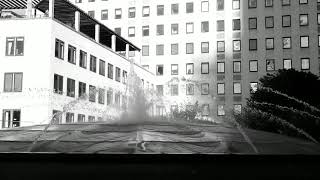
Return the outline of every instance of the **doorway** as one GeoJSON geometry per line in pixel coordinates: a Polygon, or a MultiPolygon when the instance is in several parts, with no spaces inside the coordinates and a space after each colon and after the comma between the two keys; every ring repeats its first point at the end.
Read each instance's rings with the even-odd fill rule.
{"type": "Polygon", "coordinates": [[[21,110],[17,109],[6,109],[4,110],[3,111],[3,115],[2,128],[7,128],[20,127],[21,115],[21,110]]]}

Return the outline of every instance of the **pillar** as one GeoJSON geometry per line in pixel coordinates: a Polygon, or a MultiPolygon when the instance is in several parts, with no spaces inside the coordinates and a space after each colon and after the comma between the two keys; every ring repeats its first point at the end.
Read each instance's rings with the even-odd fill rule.
{"type": "Polygon", "coordinates": [[[56,0],[49,0],[49,17],[55,18],[54,17],[54,3],[55,5],[54,1],[56,0]]]}
{"type": "Polygon", "coordinates": [[[111,38],[112,43],[111,41],[112,50],[115,51],[116,51],[116,35],[112,35],[111,38]]]}
{"type": "Polygon", "coordinates": [[[80,12],[79,11],[75,11],[75,29],[76,31],[80,31],[80,12]]]}
{"type": "Polygon", "coordinates": [[[98,42],[99,44],[100,36],[100,26],[101,25],[97,24],[95,26],[95,38],[96,42],[98,42]]]}
{"type": "Polygon", "coordinates": [[[27,0],[27,7],[26,14],[27,18],[31,18],[32,16],[32,0],[27,0]]]}
{"type": "Polygon", "coordinates": [[[129,59],[129,44],[126,44],[126,58],[129,59]]]}

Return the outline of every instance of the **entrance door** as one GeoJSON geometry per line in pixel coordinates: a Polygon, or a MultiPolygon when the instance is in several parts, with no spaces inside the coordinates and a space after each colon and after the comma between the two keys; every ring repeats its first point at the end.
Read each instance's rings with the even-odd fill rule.
{"type": "Polygon", "coordinates": [[[20,127],[21,113],[21,111],[19,110],[14,110],[10,109],[12,110],[3,110],[3,117],[2,128],[9,128],[16,127],[20,127]]]}

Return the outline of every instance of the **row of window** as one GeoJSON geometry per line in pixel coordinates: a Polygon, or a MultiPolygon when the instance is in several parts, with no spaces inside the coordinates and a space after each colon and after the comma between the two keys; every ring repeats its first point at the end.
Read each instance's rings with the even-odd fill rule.
{"type": "MultiPolygon", "coordinates": [[[[248,8],[257,8],[257,4],[258,6],[257,2],[259,1],[255,0],[248,0],[248,8]]],[[[273,7],[274,3],[273,4],[273,0],[264,0],[264,6],[267,7],[273,7]]],[[[290,6],[291,4],[291,0],[281,0],[282,7],[283,6],[290,6]]],[[[308,4],[308,0],[299,0],[299,4],[308,4]]],[[[320,1],[318,0],[317,0],[318,4],[320,1]]]]}
{"type": "MultiPolygon", "coordinates": [[[[78,114],[77,119],[77,121],[75,121],[75,114],[71,112],[66,112],[65,121],[67,123],[72,123],[79,122],[77,123],[90,122],[95,122],[97,117],[89,115],[87,120],[86,117],[84,114],[78,114]]],[[[62,112],[57,110],[53,110],[53,124],[61,124],[62,122],[62,112]]],[[[98,121],[102,121],[103,120],[102,117],[98,117],[97,119],[98,121]]]]}
{"type": "MultiPolygon", "coordinates": [[[[209,116],[210,114],[210,108],[209,104],[203,104],[201,107],[201,115],[204,116],[209,116]]],[[[225,116],[225,105],[219,104],[217,106],[217,115],[220,116],[225,116]]],[[[238,114],[241,114],[242,110],[242,105],[240,104],[234,104],[233,109],[234,112],[238,114]]],[[[171,112],[173,112],[179,109],[178,106],[179,105],[171,105],[171,112]]],[[[194,108],[194,106],[192,105],[186,105],[186,109],[190,109],[190,110],[194,108]]]]}

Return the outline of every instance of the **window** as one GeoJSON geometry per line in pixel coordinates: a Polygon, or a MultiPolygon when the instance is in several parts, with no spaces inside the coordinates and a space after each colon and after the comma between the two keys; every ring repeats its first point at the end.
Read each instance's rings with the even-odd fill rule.
{"type": "Polygon", "coordinates": [[[201,11],[204,12],[208,12],[209,10],[209,2],[207,1],[202,1],[201,4],[201,11]]]}
{"type": "Polygon", "coordinates": [[[224,73],[225,71],[225,62],[217,62],[217,73],[224,73]]]}
{"type": "Polygon", "coordinates": [[[81,50],[80,49],[80,53],[79,66],[86,69],[87,65],[87,53],[81,50]]]}
{"type": "Polygon", "coordinates": [[[122,17],[122,9],[120,8],[116,9],[115,10],[115,19],[121,19],[122,17]]]}
{"type": "Polygon", "coordinates": [[[120,107],[120,93],[118,92],[119,93],[115,93],[115,105],[118,107],[120,107]]]}
{"type": "Polygon", "coordinates": [[[172,15],[180,13],[179,12],[179,5],[177,4],[171,4],[171,13],[172,15]]]}
{"type": "Polygon", "coordinates": [[[205,63],[201,63],[201,74],[209,74],[209,62],[203,62],[205,63]]]}
{"type": "Polygon", "coordinates": [[[96,100],[96,87],[91,85],[89,85],[89,101],[91,102],[95,102],[96,100]]]}
{"type": "Polygon", "coordinates": [[[224,9],[224,0],[217,0],[217,11],[223,11],[224,9]]]}
{"type": "Polygon", "coordinates": [[[149,26],[143,26],[142,29],[142,36],[149,36],[149,26]]]}
{"type": "Polygon", "coordinates": [[[179,51],[178,44],[171,44],[171,55],[177,55],[179,51]]]}
{"type": "Polygon", "coordinates": [[[225,114],[224,105],[218,105],[217,108],[218,112],[217,115],[220,116],[224,116],[225,114]]]}
{"type": "Polygon", "coordinates": [[[88,2],[94,2],[96,0],[88,0],[88,2]]]}
{"type": "Polygon", "coordinates": [[[283,49],[290,49],[291,47],[291,37],[284,37],[283,39],[282,37],[283,43],[283,49]]]}
{"type": "Polygon", "coordinates": [[[109,63],[108,64],[108,78],[113,79],[113,65],[109,63]]]}
{"type": "Polygon", "coordinates": [[[93,11],[88,11],[88,15],[93,18],[95,17],[95,11],[91,10],[93,11]]]}
{"type": "MultiPolygon", "coordinates": [[[[317,24],[320,25],[320,13],[318,13],[317,16],[317,24]]],[[[320,3],[318,3],[319,4],[320,6],[320,3]]]]}
{"type": "Polygon", "coordinates": [[[107,93],[107,105],[111,105],[113,102],[113,91],[112,90],[108,90],[107,93]]]}
{"type": "Polygon", "coordinates": [[[192,63],[187,63],[186,66],[186,74],[189,75],[194,74],[194,64],[192,63]]]}
{"type": "Polygon", "coordinates": [[[282,17],[282,27],[290,27],[291,25],[291,16],[289,15],[285,15],[283,16],[282,17]]]}
{"type": "Polygon", "coordinates": [[[275,69],[275,60],[273,59],[267,59],[266,62],[266,69],[267,73],[269,71],[274,71],[275,69]]]}
{"type": "Polygon", "coordinates": [[[283,62],[283,68],[286,69],[291,69],[292,67],[292,60],[290,59],[284,59],[283,62]]]}
{"type": "Polygon", "coordinates": [[[240,73],[241,71],[241,62],[239,61],[234,61],[233,64],[233,72],[236,73],[240,73]]]}
{"type": "Polygon", "coordinates": [[[238,52],[241,51],[241,41],[239,40],[233,40],[233,50],[234,52],[238,52]]]}
{"type": "Polygon", "coordinates": [[[239,82],[234,82],[233,85],[233,93],[236,94],[241,94],[241,83],[239,82]]]}
{"type": "Polygon", "coordinates": [[[131,37],[135,37],[135,27],[129,27],[128,30],[128,36],[131,37]]]}
{"type": "Polygon", "coordinates": [[[156,88],[157,96],[163,96],[163,91],[164,93],[163,89],[163,85],[156,85],[156,88]]]}
{"type": "Polygon", "coordinates": [[[178,24],[171,24],[171,34],[173,35],[178,34],[179,28],[178,24]]]}
{"type": "Polygon", "coordinates": [[[108,20],[108,10],[101,10],[101,20],[108,20]]]}
{"type": "Polygon", "coordinates": [[[301,58],[301,70],[309,70],[310,68],[310,59],[308,58],[301,58]]]}
{"type": "Polygon", "coordinates": [[[82,3],[82,0],[77,0],[74,2],[78,3],[82,3]]]}
{"type": "Polygon", "coordinates": [[[186,85],[186,95],[194,95],[194,84],[189,83],[187,84],[186,85]]]}
{"type": "Polygon", "coordinates": [[[274,26],[274,17],[272,16],[267,16],[269,17],[265,17],[265,28],[273,28],[274,26]]]}
{"type": "Polygon", "coordinates": [[[224,95],[225,93],[225,84],[223,83],[217,83],[217,94],[220,95],[224,95]]]}
{"type": "Polygon", "coordinates": [[[194,44],[192,43],[186,43],[186,54],[193,54],[194,52],[194,44]]]}
{"type": "Polygon", "coordinates": [[[24,38],[22,37],[11,37],[6,39],[6,56],[22,56],[24,52],[24,38]]]}
{"type": "Polygon", "coordinates": [[[265,7],[273,7],[273,0],[265,0],[265,7]]]}
{"type": "Polygon", "coordinates": [[[209,93],[209,83],[201,83],[201,95],[208,95],[209,93]]]}
{"type": "Polygon", "coordinates": [[[67,112],[66,115],[66,123],[73,123],[74,121],[74,113],[67,112]]]}
{"type": "Polygon", "coordinates": [[[201,53],[209,53],[209,42],[201,42],[201,53]]]}
{"type": "Polygon", "coordinates": [[[190,3],[186,3],[186,13],[193,13],[194,9],[194,7],[193,2],[188,2],[190,3]]]}
{"type": "Polygon", "coordinates": [[[223,41],[217,41],[217,52],[224,52],[225,50],[225,42],[223,41]]]}
{"type": "Polygon", "coordinates": [[[299,0],[299,4],[308,4],[308,0],[299,0]]]}
{"type": "Polygon", "coordinates": [[[92,55],[90,55],[90,71],[94,72],[95,74],[96,72],[96,66],[97,62],[96,61],[96,57],[92,55]]]}
{"type": "Polygon", "coordinates": [[[158,76],[162,76],[164,72],[164,66],[162,65],[156,65],[156,75],[158,76]]]}
{"type": "Polygon", "coordinates": [[[116,67],[116,72],[115,76],[116,74],[115,80],[119,82],[121,81],[121,69],[118,67],[116,67]]]}
{"type": "Polygon", "coordinates": [[[252,51],[257,50],[257,39],[249,39],[249,50],[252,51]]]}
{"type": "Polygon", "coordinates": [[[201,31],[202,33],[209,32],[209,22],[207,21],[203,21],[205,22],[201,22],[201,31]]]}
{"type": "Polygon", "coordinates": [[[68,62],[73,63],[71,64],[76,64],[76,48],[70,45],[68,45],[68,62]]]}
{"type": "Polygon", "coordinates": [[[241,28],[241,26],[240,19],[233,19],[233,29],[234,31],[242,29],[241,28]]]}
{"type": "Polygon", "coordinates": [[[318,35],[318,47],[320,47],[320,35],[318,35]]]}
{"type": "Polygon", "coordinates": [[[171,64],[171,75],[178,75],[178,64],[171,64]]]}
{"type": "Polygon", "coordinates": [[[164,25],[163,24],[161,25],[157,25],[157,35],[159,36],[160,35],[164,35],[164,25]]]}
{"type": "Polygon", "coordinates": [[[255,93],[257,91],[258,87],[258,83],[256,82],[250,82],[250,93],[255,93]]]}
{"type": "Polygon", "coordinates": [[[145,45],[143,46],[142,47],[142,56],[149,56],[149,46],[145,45]]]}
{"type": "MultiPolygon", "coordinates": [[[[63,94],[63,76],[56,74],[54,74],[54,92],[58,94],[63,94]]],[[[6,91],[6,89],[8,90],[11,89],[12,85],[12,79],[10,82],[10,86],[7,81],[7,84],[5,80],[5,84],[5,90],[3,91],[6,91]],[[7,89],[6,87],[10,87],[8,88],[7,89]]],[[[11,75],[10,78],[12,78],[11,75]]],[[[6,74],[5,75],[6,77],[6,74]]]]}
{"type": "Polygon", "coordinates": [[[266,45],[265,43],[266,49],[266,50],[270,50],[274,49],[274,38],[266,38],[266,43],[265,41],[266,45]]]}
{"type": "Polygon", "coordinates": [[[135,18],[136,12],[136,8],[134,7],[130,7],[128,11],[128,18],[135,18]]]}
{"type": "Polygon", "coordinates": [[[81,97],[85,96],[86,94],[86,83],[80,82],[79,83],[78,92],[78,96],[81,97]]]}
{"type": "Polygon", "coordinates": [[[300,47],[303,48],[308,48],[309,46],[309,36],[300,36],[300,47]]]}
{"type": "Polygon", "coordinates": [[[105,102],[105,89],[99,88],[98,95],[98,103],[100,104],[104,104],[105,102]]]}
{"type": "Polygon", "coordinates": [[[145,17],[149,17],[150,15],[150,7],[148,6],[143,6],[142,16],[145,17]]]}
{"type": "Polygon", "coordinates": [[[99,74],[103,76],[105,76],[105,61],[104,61],[100,59],[99,62],[99,74]]]}
{"type": "Polygon", "coordinates": [[[282,6],[289,6],[290,4],[290,0],[282,0],[282,6]]]}
{"type": "Polygon", "coordinates": [[[194,25],[191,21],[190,23],[186,23],[186,33],[189,34],[194,32],[194,25]]]}
{"type": "MultiPolygon", "coordinates": [[[[64,42],[58,39],[56,39],[55,44],[55,57],[56,57],[63,60],[64,58],[64,42]]],[[[8,37],[7,40],[7,56],[8,54],[9,47],[11,49],[9,45],[8,47],[8,37]]],[[[12,46],[14,45],[13,43],[12,46]]]]}
{"type": "Polygon", "coordinates": [[[232,8],[233,10],[237,10],[240,9],[240,0],[233,0],[232,3],[232,8]]]}
{"type": "Polygon", "coordinates": [[[224,20],[218,20],[217,23],[217,32],[225,31],[224,30],[224,20]]]}
{"type": "Polygon", "coordinates": [[[158,45],[156,45],[156,54],[157,56],[162,55],[164,55],[164,45],[162,44],[158,45]]]}
{"type": "Polygon", "coordinates": [[[300,14],[299,17],[300,22],[299,20],[300,27],[301,26],[307,26],[308,24],[308,14],[300,14]]]}
{"type": "Polygon", "coordinates": [[[248,7],[251,8],[256,8],[257,6],[257,0],[248,0],[248,7]]]}
{"type": "Polygon", "coordinates": [[[81,122],[79,123],[85,122],[85,115],[81,114],[78,114],[78,123],[81,122]]]}
{"type": "Polygon", "coordinates": [[[115,28],[114,30],[116,34],[121,35],[121,28],[115,28]]]}
{"type": "Polygon", "coordinates": [[[123,76],[123,84],[127,84],[127,71],[124,71],[124,69],[122,74],[123,76]]]}
{"type": "Polygon", "coordinates": [[[52,114],[53,122],[53,124],[61,124],[62,122],[62,112],[61,111],[53,110],[52,112],[53,116],[52,114]]]}
{"type": "Polygon", "coordinates": [[[171,96],[178,96],[179,92],[179,89],[177,84],[173,84],[175,85],[171,85],[171,96]]]}
{"type": "Polygon", "coordinates": [[[242,105],[240,104],[235,104],[233,109],[235,114],[241,114],[242,110],[242,105]]]}
{"type": "Polygon", "coordinates": [[[157,8],[157,15],[160,16],[164,15],[164,5],[158,5],[157,8]]]}
{"type": "Polygon", "coordinates": [[[95,121],[95,117],[93,116],[88,116],[88,121],[90,122],[94,122],[95,121]]]}
{"type": "Polygon", "coordinates": [[[68,78],[67,79],[67,96],[71,97],[75,97],[75,80],[68,78]]]}
{"type": "Polygon", "coordinates": [[[256,60],[250,60],[249,63],[249,71],[252,72],[257,72],[258,70],[258,61],[256,60]]]}
{"type": "Polygon", "coordinates": [[[257,18],[249,18],[249,27],[250,31],[252,29],[257,29],[257,18]]]}

